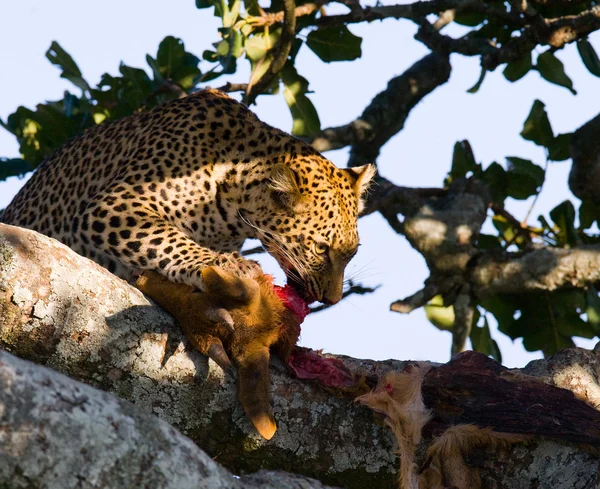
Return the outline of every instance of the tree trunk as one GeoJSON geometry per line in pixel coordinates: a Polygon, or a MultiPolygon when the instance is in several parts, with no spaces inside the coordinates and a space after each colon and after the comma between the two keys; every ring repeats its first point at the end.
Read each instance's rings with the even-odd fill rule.
{"type": "MultiPolygon", "coordinates": [[[[135,407],[80,385],[37,366],[23,364],[9,356],[0,356],[3,410],[0,415],[3,430],[39,440],[51,435],[46,453],[49,467],[89,467],[88,474],[122,473],[122,487],[143,487],[144,483],[128,482],[145,467],[160,475],[160,463],[173,467],[172,480],[150,487],[170,487],[184,471],[188,482],[226,473],[216,465],[205,465],[205,455],[189,445],[189,440],[156,421],[152,427],[150,412],[173,426],[235,474],[267,469],[295,472],[338,487],[390,489],[396,485],[398,463],[394,437],[373,412],[349,398],[291,377],[280,361],[271,362],[272,406],[279,430],[269,443],[257,435],[236,399],[234,380],[227,378],[216,364],[190,349],[172,318],[149,302],[139,291],[56,241],[28,230],[0,224],[0,346],[20,357],[51,368],[133,403],[135,407]],[[130,455],[125,441],[122,457],[102,442],[111,410],[137,422],[128,435],[140,448],[140,455],[130,455]],[[100,450],[108,456],[83,455],[70,431],[59,431],[62,422],[48,427],[49,411],[41,406],[49,406],[67,424],[80,422],[76,431],[90,425],[81,416],[98,420],[97,431],[85,429],[88,450],[100,450]],[[73,393],[82,391],[98,409],[82,412],[73,393]],[[32,392],[40,392],[39,408],[31,407],[32,392]]],[[[424,430],[425,440],[416,451],[418,464],[427,464],[426,445],[442,430],[456,423],[473,423],[503,431],[535,436],[526,444],[515,444],[498,451],[479,448],[466,454],[467,463],[478,466],[483,487],[593,487],[599,462],[589,446],[600,446],[600,388],[598,384],[598,352],[575,349],[547,361],[535,362],[522,371],[508,370],[475,354],[465,355],[426,374],[423,383],[423,402],[433,413],[432,420],[424,430]]],[[[373,383],[391,371],[402,371],[408,363],[392,360],[383,362],[337,357],[353,372],[373,383]]],[[[37,459],[18,456],[18,437],[12,435],[8,446],[0,436],[0,453],[15,453],[13,472],[29,478],[37,459]]],[[[263,474],[238,487],[294,487],[291,481],[251,486],[272,476],[263,474]]],[[[0,475],[9,472],[0,456],[0,475]]],[[[49,470],[39,476],[51,478],[59,472],[49,470]]],[[[41,479],[32,478],[32,487],[39,487],[41,479]]],[[[66,470],[63,474],[76,475],[77,470],[66,470]]]]}

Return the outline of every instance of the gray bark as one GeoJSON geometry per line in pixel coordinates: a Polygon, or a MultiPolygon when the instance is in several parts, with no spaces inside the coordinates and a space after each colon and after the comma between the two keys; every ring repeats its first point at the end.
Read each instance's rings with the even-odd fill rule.
{"type": "MultiPolygon", "coordinates": [[[[270,442],[263,441],[254,431],[236,400],[234,383],[214,364],[186,346],[181,333],[172,318],[147,301],[139,291],[50,238],[22,229],[0,224],[0,347],[22,357],[54,369],[133,403],[135,408],[100,393],[95,399],[104,399],[108,406],[97,406],[105,413],[118,408],[130,416],[139,416],[139,435],[159,436],[156,442],[160,452],[181,453],[181,457],[197,468],[202,457],[191,449],[188,440],[155,420],[152,427],[150,412],[172,425],[236,475],[263,469],[285,470],[316,478],[327,484],[348,488],[394,488],[397,468],[393,436],[368,409],[307,382],[293,380],[280,362],[272,362],[272,406],[279,430],[270,442]]],[[[528,488],[537,480],[540,487],[589,487],[596,476],[598,459],[584,447],[575,444],[536,439],[527,446],[517,445],[497,453],[478,452],[476,460],[485,487],[528,488]]],[[[576,352],[561,364],[544,361],[526,374],[541,375],[548,384],[566,386],[597,410],[599,398],[597,352],[576,352]]],[[[378,362],[339,357],[350,370],[361,375],[380,377],[389,370],[400,370],[407,364],[397,361],[378,362]]],[[[84,387],[73,383],[78,387],[61,387],[53,392],[65,392],[65,399],[47,394],[65,410],[56,410],[56,416],[82,416],[75,393],[84,387]]],[[[49,449],[57,464],[87,465],[66,430],[64,449],[49,449]]],[[[29,416],[31,430],[41,429],[49,412],[41,409],[29,416]]],[[[154,448],[147,446],[143,467],[156,463],[154,448]]],[[[25,388],[17,393],[25,404],[37,389],[25,388]]],[[[11,432],[18,432],[1,412],[0,427],[11,432]]],[[[91,449],[102,444],[91,436],[87,444],[91,449]]],[[[36,367],[27,365],[36,380],[47,373],[33,374],[36,367]]],[[[8,404],[8,399],[3,386],[2,403],[8,404]]],[[[90,412],[101,426],[101,416],[90,412]]],[[[275,476],[258,475],[252,481],[275,476]]],[[[296,487],[282,483],[277,487],[296,487]]]]}
{"type": "Polygon", "coordinates": [[[184,436],[167,423],[125,401],[76,381],[57,372],[18,358],[0,349],[0,394],[2,401],[0,413],[1,428],[0,445],[0,487],[20,488],[73,489],[99,488],[108,489],[144,488],[161,489],[278,489],[282,487],[301,489],[326,489],[319,481],[279,472],[262,472],[237,479],[184,436]]]}

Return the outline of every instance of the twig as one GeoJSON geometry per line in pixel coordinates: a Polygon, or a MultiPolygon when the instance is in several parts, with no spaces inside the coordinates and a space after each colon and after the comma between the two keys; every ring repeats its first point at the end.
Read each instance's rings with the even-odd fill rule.
{"type": "Polygon", "coordinates": [[[278,46],[274,54],[273,60],[264,74],[253,86],[248,86],[244,97],[244,101],[248,106],[255,102],[257,96],[265,90],[270,84],[277,74],[284,66],[287,61],[295,36],[296,21],[295,12],[295,0],[283,0],[284,14],[282,31],[278,46]]]}
{"type": "Polygon", "coordinates": [[[523,237],[530,243],[532,238],[532,233],[526,224],[527,218],[522,222],[515,217],[502,206],[498,204],[494,203],[490,204],[490,208],[495,214],[504,218],[512,225],[515,230],[516,234],[523,237]]]}
{"type": "Polygon", "coordinates": [[[412,295],[404,299],[396,301],[390,305],[390,310],[396,312],[407,314],[418,308],[422,307],[428,303],[431,299],[442,292],[442,288],[436,283],[427,283],[424,288],[412,295]]]}
{"type": "Polygon", "coordinates": [[[510,12],[503,8],[499,8],[478,0],[432,0],[430,1],[417,1],[411,4],[406,4],[368,7],[357,9],[347,14],[340,15],[326,16],[317,19],[316,24],[320,26],[327,26],[353,23],[370,22],[389,18],[400,19],[407,19],[419,22],[427,16],[448,10],[454,10],[460,12],[478,13],[497,18],[517,26],[524,25],[524,20],[519,14],[510,12]]]}
{"type": "Polygon", "coordinates": [[[243,250],[241,253],[242,256],[247,256],[266,252],[265,248],[262,246],[258,246],[247,250],[243,250]]]}
{"type": "MultiPolygon", "coordinates": [[[[254,17],[249,19],[249,23],[256,27],[269,27],[273,25],[284,21],[285,11],[276,12],[265,14],[259,17],[254,17]]],[[[296,7],[294,13],[296,18],[312,14],[320,9],[324,5],[329,2],[322,1],[321,2],[309,3],[296,7]]]]}
{"type": "Polygon", "coordinates": [[[244,92],[248,89],[248,84],[246,83],[235,83],[227,82],[226,84],[218,88],[218,90],[229,93],[233,92],[237,92],[241,91],[244,92]]]}
{"type": "MultiPolygon", "coordinates": [[[[355,294],[362,295],[375,292],[380,286],[380,285],[373,287],[366,287],[359,284],[355,285],[350,281],[350,286],[347,290],[343,292],[342,299],[346,298],[350,295],[355,294]]],[[[333,306],[328,304],[323,304],[321,305],[310,308],[310,314],[314,313],[319,312],[333,306]]]]}
{"type": "Polygon", "coordinates": [[[536,16],[526,24],[515,19],[506,17],[505,21],[509,25],[521,27],[519,36],[512,38],[500,47],[495,46],[490,40],[475,37],[470,33],[459,38],[452,38],[442,34],[428,21],[423,16],[416,20],[421,25],[415,38],[434,51],[447,54],[452,53],[457,53],[469,56],[481,56],[481,64],[484,69],[492,71],[500,65],[517,60],[538,45],[548,45],[554,48],[560,48],[569,43],[586,36],[590,33],[600,29],[600,6],[595,6],[590,9],[579,14],[552,19],[546,19],[540,16],[536,16]]]}

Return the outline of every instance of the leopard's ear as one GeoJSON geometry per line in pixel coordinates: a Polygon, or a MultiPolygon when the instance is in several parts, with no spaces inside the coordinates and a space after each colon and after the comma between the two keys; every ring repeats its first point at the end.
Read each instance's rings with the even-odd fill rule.
{"type": "Polygon", "coordinates": [[[372,183],[373,178],[377,171],[376,166],[372,164],[368,164],[363,166],[347,168],[346,170],[354,182],[354,189],[359,202],[358,209],[359,215],[364,208],[364,202],[368,191],[372,183]]]}
{"type": "Polygon", "coordinates": [[[271,171],[269,187],[271,187],[273,199],[280,205],[290,211],[295,212],[301,211],[304,203],[302,194],[299,185],[299,178],[296,172],[288,166],[284,164],[278,164],[273,166],[271,171]]]}

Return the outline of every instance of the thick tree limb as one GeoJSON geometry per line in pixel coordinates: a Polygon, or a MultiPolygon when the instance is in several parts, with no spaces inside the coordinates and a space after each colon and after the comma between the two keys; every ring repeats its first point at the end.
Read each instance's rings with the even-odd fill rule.
{"type": "Polygon", "coordinates": [[[382,146],[394,135],[402,129],[411,110],[426,96],[449,79],[451,68],[448,57],[433,53],[418,61],[401,75],[390,80],[386,89],[375,96],[369,105],[358,119],[344,126],[326,129],[312,140],[311,144],[319,151],[326,151],[332,149],[338,149],[348,145],[352,146],[349,166],[358,166],[375,161],[382,146]]]}
{"type": "MultiPolygon", "coordinates": [[[[0,346],[109,391],[172,424],[235,473],[263,468],[281,468],[317,477],[324,482],[348,488],[376,487],[385,489],[394,487],[396,464],[393,441],[385,428],[376,424],[370,411],[310,384],[294,380],[278,362],[272,365],[272,402],[280,430],[269,443],[258,438],[236,401],[233,383],[212,363],[181,345],[182,335],[169,317],[148,303],[135,289],[55,241],[33,232],[0,224],[0,315],[3,319],[0,346]]],[[[440,369],[433,368],[423,379],[424,403],[436,413],[435,422],[426,431],[426,439],[453,423],[474,422],[511,432],[600,445],[600,434],[589,428],[600,426],[600,413],[583,403],[599,406],[598,353],[574,349],[566,358],[536,364],[535,371],[546,383],[522,384],[535,381],[515,371],[508,371],[478,354],[462,357],[440,369]],[[512,412],[515,416],[510,427],[489,413],[494,405],[497,412],[512,412]],[[556,389],[553,385],[569,386],[580,400],[575,399],[569,392],[556,389]],[[572,413],[566,423],[540,421],[560,418],[572,413]],[[516,397],[516,393],[533,393],[527,397],[516,397]],[[540,420],[534,425],[528,415],[540,420]]],[[[589,487],[599,460],[581,446],[538,440],[525,447],[519,445],[491,456],[484,449],[476,455],[485,487],[522,487],[523,482],[536,480],[545,487],[559,487],[569,479],[572,488],[589,487]],[[560,471],[548,471],[548,466],[561,467],[560,471]]],[[[394,361],[376,362],[339,357],[348,369],[370,382],[392,369],[402,370],[407,363],[394,361]]]]}
{"type": "Polygon", "coordinates": [[[2,409],[0,415],[0,486],[57,489],[82,489],[86,488],[121,489],[148,487],[155,489],[278,489],[282,487],[301,489],[327,489],[320,482],[280,472],[263,472],[235,479],[233,475],[215,462],[188,438],[182,435],[167,423],[125,401],[76,381],[55,371],[15,357],[0,349],[0,397],[2,409]]]}
{"type": "Polygon", "coordinates": [[[551,248],[536,249],[522,254],[481,254],[474,263],[468,279],[472,285],[474,295],[481,299],[503,294],[526,293],[544,291],[553,291],[564,287],[583,288],[600,280],[600,246],[582,246],[574,249],[551,248]]]}
{"type": "MultiPolygon", "coordinates": [[[[280,363],[274,362],[272,370],[272,409],[278,424],[278,432],[269,443],[261,439],[247,419],[236,398],[234,381],[226,377],[219,367],[185,345],[182,333],[171,317],[149,303],[139,291],[56,241],[31,231],[0,224],[0,316],[2,320],[0,347],[25,358],[58,370],[72,377],[108,391],[164,419],[190,438],[234,473],[251,472],[264,468],[285,469],[315,477],[324,482],[345,487],[393,487],[396,467],[391,433],[373,423],[372,413],[347,399],[336,397],[315,386],[292,379],[280,363]],[[360,485],[357,474],[362,474],[370,484],[360,485]]],[[[378,368],[401,368],[401,362],[391,362],[378,368]]]]}

